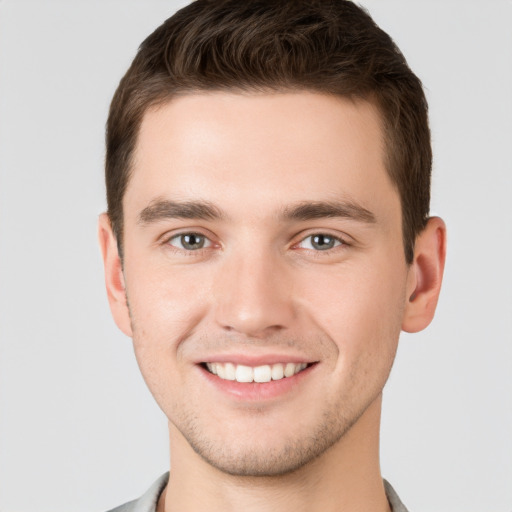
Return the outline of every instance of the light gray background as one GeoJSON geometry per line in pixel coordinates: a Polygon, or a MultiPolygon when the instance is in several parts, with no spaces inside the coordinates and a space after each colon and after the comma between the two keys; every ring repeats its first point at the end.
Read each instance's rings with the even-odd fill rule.
{"type": "MultiPolygon", "coordinates": [[[[5,512],[101,511],[141,494],[168,465],[166,421],[144,386],[133,357],[130,340],[117,331],[108,311],[96,234],[96,217],[105,207],[102,177],[104,124],[110,97],[143,38],[184,2],[156,0],[91,1],[0,0],[0,511],[5,512]]],[[[444,288],[435,321],[425,333],[404,337],[385,396],[382,436],[382,469],[412,512],[508,512],[512,511],[512,34],[512,1],[461,1],[368,0],[364,2],[378,23],[392,35],[425,85],[430,102],[435,156],[432,211],[445,217],[449,231],[449,248],[444,288]]]]}

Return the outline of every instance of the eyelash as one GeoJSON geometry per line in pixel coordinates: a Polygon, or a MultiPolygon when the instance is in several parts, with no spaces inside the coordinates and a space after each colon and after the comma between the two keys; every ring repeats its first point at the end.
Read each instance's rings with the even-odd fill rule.
{"type": "Polygon", "coordinates": [[[330,254],[335,250],[344,246],[348,246],[344,239],[338,236],[333,235],[329,233],[323,232],[317,232],[308,235],[302,238],[298,243],[294,245],[294,248],[306,250],[311,252],[319,256],[325,254],[330,254]],[[315,249],[312,244],[318,242],[313,242],[314,237],[321,237],[325,239],[329,239],[335,244],[331,247],[328,247],[324,249],[315,249]],[[300,247],[300,245],[305,243],[308,240],[310,240],[309,245],[313,247],[308,248],[300,247]]]}
{"type": "Polygon", "coordinates": [[[199,232],[190,231],[180,233],[167,237],[163,240],[163,244],[177,252],[184,253],[188,256],[197,255],[210,248],[214,245],[210,238],[204,234],[199,232]],[[201,247],[197,249],[187,249],[183,247],[177,247],[171,244],[172,241],[177,239],[179,240],[187,236],[193,236],[202,238],[207,245],[201,247]]]}
{"type": "MultiPolygon", "coordinates": [[[[345,240],[346,239],[331,234],[327,232],[314,232],[300,239],[300,241],[293,245],[291,249],[307,251],[319,257],[325,256],[333,253],[333,251],[343,249],[351,245],[345,240]],[[323,237],[333,240],[335,245],[332,247],[324,249],[304,248],[299,246],[309,239],[312,241],[313,237],[323,237]]],[[[188,256],[199,255],[206,250],[211,248],[214,244],[210,238],[204,234],[199,232],[190,231],[176,234],[165,238],[162,243],[163,244],[175,251],[188,256]],[[194,236],[202,238],[207,245],[194,249],[187,249],[183,247],[177,247],[170,242],[176,239],[181,239],[186,236],[194,236]]]]}

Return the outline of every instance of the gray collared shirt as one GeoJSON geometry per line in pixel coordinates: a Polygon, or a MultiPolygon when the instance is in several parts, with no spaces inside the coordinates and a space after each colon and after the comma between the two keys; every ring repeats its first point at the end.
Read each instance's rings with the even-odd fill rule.
{"type": "MultiPolygon", "coordinates": [[[[145,494],[138,499],[127,503],[109,511],[110,512],[156,512],[158,500],[168,481],[169,473],[167,472],[154,482],[152,486],[147,490],[145,494]]],[[[408,512],[406,508],[403,504],[391,485],[385,480],[384,481],[385,491],[392,510],[392,512],[408,512]]]]}

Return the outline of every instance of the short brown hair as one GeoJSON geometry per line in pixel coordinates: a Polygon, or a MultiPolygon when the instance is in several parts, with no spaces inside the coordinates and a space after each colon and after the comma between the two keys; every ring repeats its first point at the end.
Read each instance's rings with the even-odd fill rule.
{"type": "Polygon", "coordinates": [[[132,159],[142,118],[149,108],[165,102],[177,94],[216,90],[249,91],[312,91],[374,101],[381,113],[386,151],[386,167],[393,184],[397,187],[401,200],[403,237],[406,262],[413,261],[415,237],[425,226],[429,212],[431,163],[432,157],[426,100],[420,81],[409,68],[404,57],[390,37],[376,25],[368,13],[348,0],[197,0],[180,10],[160,26],[142,43],[132,64],[120,83],[111,104],[106,133],[106,180],[108,213],[119,248],[122,253],[123,215],[122,201],[130,176],[132,159]]]}

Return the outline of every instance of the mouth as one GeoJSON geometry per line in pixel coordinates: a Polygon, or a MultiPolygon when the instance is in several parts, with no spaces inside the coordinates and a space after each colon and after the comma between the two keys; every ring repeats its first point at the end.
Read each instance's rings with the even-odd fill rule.
{"type": "Polygon", "coordinates": [[[268,383],[272,381],[278,381],[295,376],[316,363],[295,363],[291,362],[253,366],[242,365],[229,362],[206,362],[201,365],[211,374],[216,376],[223,380],[231,381],[235,381],[239,383],[268,383]]]}

